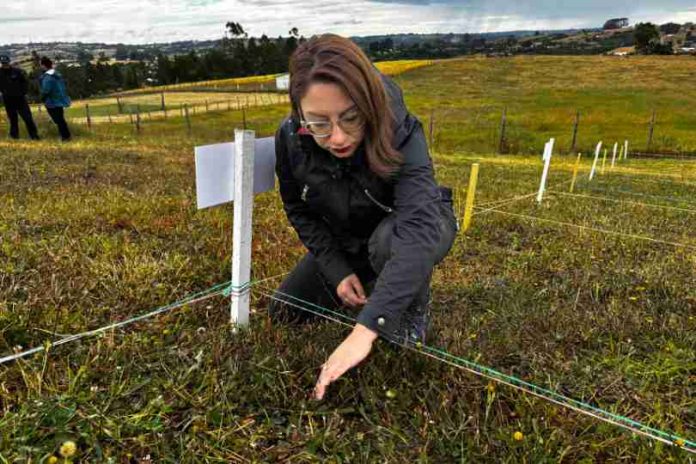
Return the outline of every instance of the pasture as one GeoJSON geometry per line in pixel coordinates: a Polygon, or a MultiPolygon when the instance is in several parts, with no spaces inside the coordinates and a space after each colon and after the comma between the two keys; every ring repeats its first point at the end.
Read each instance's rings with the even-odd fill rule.
{"type": "MultiPolygon", "coordinates": [[[[646,438],[411,351],[379,341],[369,360],[331,387],[325,402],[307,399],[321,364],[348,331],[331,321],[298,327],[271,326],[266,315],[267,296],[305,251],[284,216],[277,191],[259,195],[254,212],[253,278],[266,280],[254,287],[250,330],[233,333],[228,323],[229,300],[219,295],[78,342],[53,347],[46,342],[122,321],[229,280],[232,206],[195,210],[193,146],[230,140],[234,128],[243,125],[240,110],[195,114],[189,135],[180,115],[145,122],[138,134],[128,122],[75,127],[75,142],[58,145],[54,129],[41,120],[42,142],[0,140],[0,357],[43,344],[45,352],[0,365],[0,458],[4,462],[47,462],[64,440],[76,441],[78,462],[527,462],[688,462],[688,451],[646,438]]],[[[590,152],[600,138],[608,145],[628,139],[631,149],[644,149],[651,110],[656,109],[655,148],[682,153],[696,150],[696,89],[683,83],[696,74],[696,61],[676,58],[520,57],[500,59],[470,58],[439,62],[397,76],[410,109],[428,129],[433,116],[432,152],[439,183],[455,187],[460,217],[472,162],[481,164],[473,220],[433,277],[433,345],[462,358],[694,441],[696,347],[696,160],[687,157],[629,158],[606,167],[589,182],[590,152]],[[534,201],[542,169],[541,150],[549,136],[557,139],[544,201],[534,201]],[[582,112],[577,147],[583,154],[575,189],[568,192],[576,153],[567,154],[576,108],[582,112]],[[501,110],[507,108],[509,154],[496,154],[501,110]]],[[[283,103],[245,110],[246,123],[259,137],[271,135],[289,107],[283,103]]]]}

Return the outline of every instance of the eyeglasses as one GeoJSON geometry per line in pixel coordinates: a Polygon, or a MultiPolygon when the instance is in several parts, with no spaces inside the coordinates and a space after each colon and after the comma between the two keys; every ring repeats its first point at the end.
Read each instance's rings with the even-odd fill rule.
{"type": "MultiPolygon", "coordinates": [[[[338,126],[345,132],[351,134],[355,133],[361,130],[365,124],[365,120],[364,118],[357,108],[353,107],[344,112],[339,118],[337,122],[338,126]]],[[[330,136],[333,130],[333,121],[308,121],[301,118],[300,122],[303,128],[305,128],[313,135],[318,138],[325,138],[330,136]]]]}

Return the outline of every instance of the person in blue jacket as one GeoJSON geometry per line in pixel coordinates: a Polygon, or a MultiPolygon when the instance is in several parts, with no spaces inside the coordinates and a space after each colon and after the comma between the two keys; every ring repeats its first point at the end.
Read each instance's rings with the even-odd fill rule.
{"type": "Polygon", "coordinates": [[[357,320],[350,335],[337,347],[323,365],[313,393],[317,399],[323,398],[327,386],[366,358],[378,336],[400,343],[415,344],[424,341],[429,319],[430,282],[433,268],[451,249],[458,226],[453,212],[451,189],[437,185],[422,125],[406,108],[401,91],[391,78],[381,74],[357,45],[343,37],[328,34],[315,37],[299,45],[290,60],[290,88],[291,113],[276,131],[276,174],[286,216],[308,251],[280,286],[269,305],[271,320],[282,322],[295,322],[307,319],[307,314],[296,308],[300,306],[316,311],[311,305],[337,310],[357,310],[357,320]]]}
{"type": "Polygon", "coordinates": [[[49,115],[58,128],[62,141],[69,141],[71,138],[71,134],[65,118],[64,109],[70,106],[71,102],[67,93],[65,81],[60,74],[53,67],[53,63],[51,59],[45,56],[40,59],[40,65],[44,72],[40,77],[40,95],[49,115]]]}

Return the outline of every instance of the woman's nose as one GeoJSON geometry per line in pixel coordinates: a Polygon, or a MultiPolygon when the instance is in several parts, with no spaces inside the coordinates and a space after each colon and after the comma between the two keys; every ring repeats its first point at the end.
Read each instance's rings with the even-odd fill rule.
{"type": "Polygon", "coordinates": [[[337,124],[333,124],[332,131],[329,140],[330,145],[340,147],[346,144],[348,138],[348,134],[337,124]]]}

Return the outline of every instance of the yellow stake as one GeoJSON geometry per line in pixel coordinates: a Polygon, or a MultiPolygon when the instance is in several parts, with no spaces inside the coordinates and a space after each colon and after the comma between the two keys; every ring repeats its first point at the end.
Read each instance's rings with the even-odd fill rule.
{"type": "Polygon", "coordinates": [[[618,159],[619,160],[621,160],[622,159],[625,147],[624,145],[621,145],[620,149],[620,153],[618,159]]]}
{"type": "Polygon", "coordinates": [[[581,153],[578,153],[578,154],[575,165],[574,166],[572,180],[570,186],[569,192],[573,193],[576,180],[576,179],[578,172],[579,167],[581,158],[581,153]]]}
{"type": "Polygon", "coordinates": [[[607,147],[606,149],[605,147],[604,152],[600,174],[604,174],[605,170],[605,166],[607,157],[607,147]]]}
{"type": "Polygon", "coordinates": [[[477,182],[478,173],[479,169],[479,163],[473,163],[472,166],[470,175],[468,188],[465,205],[465,209],[463,223],[463,231],[467,231],[470,227],[473,210],[474,200],[477,182]]]}

